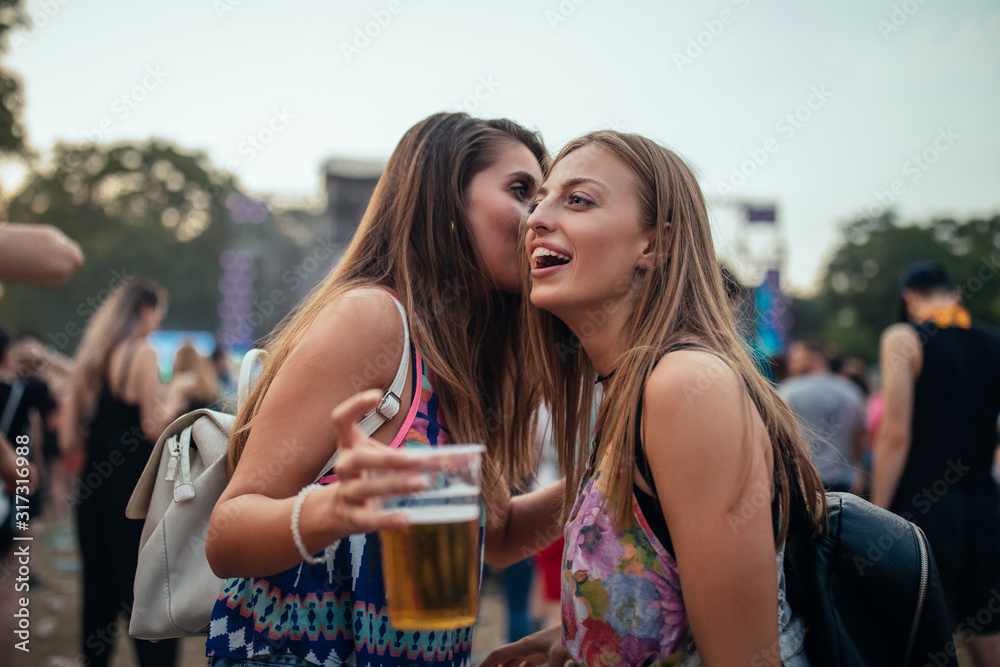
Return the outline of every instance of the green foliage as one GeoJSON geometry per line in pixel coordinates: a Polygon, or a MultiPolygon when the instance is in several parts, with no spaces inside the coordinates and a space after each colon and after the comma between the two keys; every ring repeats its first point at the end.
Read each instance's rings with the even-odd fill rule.
{"type": "MultiPolygon", "coordinates": [[[[0,64],[0,156],[28,156],[28,151],[21,122],[21,116],[23,109],[23,101],[22,86],[19,78],[0,64]]],[[[24,10],[21,0],[0,0],[0,58],[7,53],[10,31],[26,27],[29,23],[27,15],[24,10]]]]}
{"type": "Polygon", "coordinates": [[[963,301],[974,317],[994,323],[1000,318],[1000,215],[987,219],[973,219],[961,222],[950,219],[936,219],[925,225],[899,226],[890,211],[878,218],[856,220],[845,227],[845,238],[829,265],[813,307],[819,306],[826,314],[826,324],[821,330],[844,354],[858,356],[868,361],[876,361],[879,336],[884,328],[898,320],[900,309],[899,282],[906,267],[914,261],[928,259],[940,261],[951,272],[963,294],[963,301]]]}
{"type": "Polygon", "coordinates": [[[219,256],[225,245],[229,212],[225,204],[227,196],[237,190],[231,175],[215,170],[202,153],[187,153],[163,141],[154,140],[144,144],[123,143],[110,146],[91,144],[72,146],[58,143],[54,150],[55,171],[34,173],[9,205],[9,220],[51,223],[80,243],[86,257],[84,267],[66,286],[49,293],[21,286],[5,286],[2,317],[13,329],[33,329],[45,340],[68,352],[75,348],[88,317],[124,275],[146,275],[159,282],[170,291],[170,309],[165,328],[215,330],[217,323],[219,256]]]}

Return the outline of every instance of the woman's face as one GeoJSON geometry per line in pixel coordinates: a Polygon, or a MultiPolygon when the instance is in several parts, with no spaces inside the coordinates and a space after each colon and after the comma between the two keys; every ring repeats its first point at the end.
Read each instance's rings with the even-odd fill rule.
{"type": "Polygon", "coordinates": [[[520,292],[521,278],[518,266],[517,253],[518,230],[527,206],[542,178],[540,166],[532,152],[523,144],[512,140],[499,146],[496,163],[472,177],[467,192],[467,216],[480,253],[485,263],[484,268],[498,289],[509,292],[520,292]]]}
{"type": "Polygon", "coordinates": [[[555,165],[533,201],[525,242],[532,277],[531,300],[534,305],[551,312],[569,323],[578,321],[581,315],[595,318],[594,325],[601,325],[601,317],[630,294],[637,269],[649,267],[651,260],[652,232],[641,224],[640,206],[635,193],[633,172],[612,154],[595,145],[589,145],[569,153],[555,165]]]}

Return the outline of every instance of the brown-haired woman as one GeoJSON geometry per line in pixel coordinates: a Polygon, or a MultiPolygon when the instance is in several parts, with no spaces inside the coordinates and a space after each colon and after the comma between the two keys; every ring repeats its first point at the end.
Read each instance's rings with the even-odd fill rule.
{"type": "MultiPolygon", "coordinates": [[[[112,651],[115,633],[108,633],[122,613],[131,613],[134,580],[143,521],[125,518],[125,508],[156,441],[165,426],[182,410],[186,400],[186,385],[178,384],[168,391],[160,382],[156,354],[146,337],[158,328],[166,312],[166,292],[150,280],[134,278],[115,289],[91,318],[76,354],[69,394],[60,422],[60,446],[66,451],[86,450],[86,464],[81,473],[76,494],[79,538],[83,567],[83,611],[82,654],[87,665],[107,665],[112,651]]],[[[135,640],[141,666],[175,664],[176,640],[153,642],[135,640]]]]}
{"type": "Polygon", "coordinates": [[[598,131],[572,142],[561,151],[532,204],[524,239],[532,311],[529,321],[537,365],[545,372],[567,493],[561,639],[558,626],[496,651],[485,664],[516,664],[521,657],[536,662],[555,649],[580,664],[613,664],[805,665],[804,628],[785,603],[782,563],[786,533],[824,517],[824,495],[790,411],[757,370],[742,346],[723,289],[702,194],[690,169],[672,152],[638,135],[598,131]],[[592,449],[586,448],[595,376],[604,388],[592,449]]]}
{"type": "Polygon", "coordinates": [[[520,340],[520,272],[517,262],[518,226],[547,165],[547,154],[538,136],[507,120],[480,120],[456,113],[433,115],[407,131],[392,155],[342,262],[268,344],[269,361],[239,413],[230,447],[230,481],[212,516],[206,553],[215,572],[229,579],[214,612],[206,648],[212,665],[229,665],[269,659],[287,664],[467,665],[472,628],[424,633],[396,631],[387,617],[379,541],[370,533],[404,525],[399,515],[382,516],[371,504],[372,497],[414,488],[411,478],[418,463],[405,455],[407,446],[441,446],[457,442],[482,442],[488,445],[483,467],[486,562],[509,565],[543,546],[561,510],[561,486],[511,499],[507,489],[527,477],[533,458],[532,417],[541,392],[519,372],[525,355],[520,340]],[[375,405],[394,377],[403,348],[404,330],[394,299],[402,304],[415,347],[399,413],[366,440],[352,424],[375,405]],[[336,482],[310,486],[337,450],[336,482]],[[365,472],[378,467],[395,473],[373,479],[365,472]],[[297,526],[291,520],[298,501],[301,512],[297,526]],[[353,397],[360,388],[379,390],[353,397]],[[323,549],[343,538],[339,548],[323,549]]]}

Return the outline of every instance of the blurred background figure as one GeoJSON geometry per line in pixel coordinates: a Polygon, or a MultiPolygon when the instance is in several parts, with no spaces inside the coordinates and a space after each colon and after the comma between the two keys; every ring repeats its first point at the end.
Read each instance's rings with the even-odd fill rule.
{"type": "MultiPolygon", "coordinates": [[[[125,508],[161,430],[187,407],[194,381],[176,382],[165,388],[160,381],[156,354],[146,337],[159,328],[166,311],[166,292],[150,280],[135,278],[116,288],[91,318],[76,354],[76,365],[68,400],[61,422],[60,440],[66,450],[85,449],[87,459],[77,490],[78,507],[77,524],[83,566],[82,655],[85,664],[96,667],[108,664],[115,635],[107,632],[121,615],[130,616],[138,549],[143,522],[126,518],[125,508]]],[[[154,642],[134,640],[141,666],[174,665],[177,640],[154,642]]]]}
{"type": "MultiPolygon", "coordinates": [[[[14,341],[7,330],[0,326],[0,431],[9,443],[17,444],[19,436],[27,436],[29,452],[27,458],[33,465],[35,492],[29,499],[29,508],[31,532],[36,533],[40,527],[35,519],[41,515],[46,500],[47,472],[43,450],[47,431],[56,406],[47,384],[41,380],[23,378],[18,372],[17,356],[14,341]]],[[[0,551],[5,551],[12,544],[15,533],[15,518],[13,489],[7,489],[4,510],[0,512],[3,521],[0,527],[0,551]]]]}
{"type": "Polygon", "coordinates": [[[177,382],[190,386],[184,390],[189,397],[187,405],[183,411],[187,412],[200,408],[216,407],[219,400],[219,379],[210,358],[202,357],[191,342],[185,342],[176,352],[173,363],[173,376],[172,383],[177,382]]]}
{"type": "Polygon", "coordinates": [[[968,648],[975,666],[1000,665],[1000,614],[993,610],[1000,599],[1000,494],[990,473],[997,444],[997,421],[1000,414],[1000,336],[973,320],[950,273],[939,262],[923,261],[909,265],[900,284],[898,301],[901,321],[888,327],[882,335],[880,350],[884,404],[877,446],[874,450],[872,501],[916,523],[924,530],[933,551],[956,634],[968,648]]]}
{"type": "Polygon", "coordinates": [[[219,399],[223,410],[230,410],[234,409],[237,390],[237,384],[233,377],[229,352],[217,336],[215,346],[210,358],[213,368],[218,379],[219,391],[219,399]]]}
{"type": "MultiPolygon", "coordinates": [[[[534,574],[531,617],[536,630],[550,627],[561,622],[561,608],[560,601],[563,564],[564,538],[560,535],[556,540],[533,556],[534,574]]],[[[557,453],[552,441],[551,428],[551,419],[549,411],[543,406],[539,419],[539,424],[536,441],[539,451],[539,461],[534,488],[541,488],[560,480],[557,453]]]]}
{"type": "Polygon", "coordinates": [[[864,397],[861,391],[853,382],[831,372],[826,344],[820,337],[796,340],[790,345],[787,364],[790,377],[779,385],[779,392],[792,408],[803,427],[805,440],[809,443],[812,460],[827,490],[862,494],[866,476],[863,465],[866,414],[864,397]]]}

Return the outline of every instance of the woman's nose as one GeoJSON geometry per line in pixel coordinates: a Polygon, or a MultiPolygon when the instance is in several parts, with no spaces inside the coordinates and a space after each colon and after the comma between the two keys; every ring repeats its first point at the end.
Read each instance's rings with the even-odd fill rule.
{"type": "Polygon", "coordinates": [[[545,199],[536,205],[533,211],[530,212],[527,218],[527,222],[528,228],[535,231],[546,230],[551,231],[554,227],[553,217],[551,214],[550,207],[547,206],[545,199]]]}

